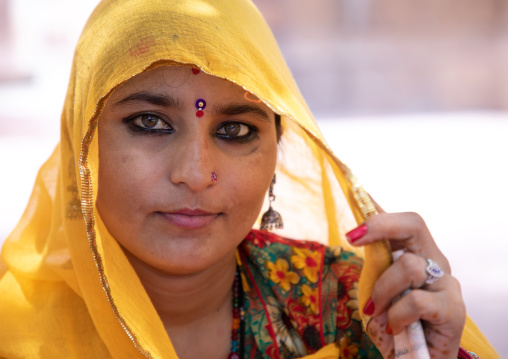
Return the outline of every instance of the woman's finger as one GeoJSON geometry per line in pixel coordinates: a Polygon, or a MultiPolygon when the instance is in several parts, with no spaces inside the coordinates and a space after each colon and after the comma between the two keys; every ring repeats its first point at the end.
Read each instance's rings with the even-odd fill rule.
{"type": "Polygon", "coordinates": [[[430,257],[437,259],[444,258],[435,243],[422,218],[416,213],[407,212],[405,213],[381,213],[368,219],[363,224],[346,234],[346,236],[351,243],[356,246],[361,246],[369,244],[385,239],[389,240],[393,250],[405,249],[406,250],[424,257],[430,257]]]}
{"type": "Polygon", "coordinates": [[[402,213],[383,213],[373,216],[368,219],[360,226],[346,234],[350,242],[356,245],[366,245],[382,239],[388,239],[394,241],[410,241],[417,236],[423,234],[427,234],[428,230],[423,220],[418,214],[411,212],[406,212],[402,213]],[[366,225],[366,229],[363,233],[356,230],[366,225]]]}
{"type": "Polygon", "coordinates": [[[426,285],[429,275],[426,270],[428,262],[423,258],[411,253],[405,253],[392,265],[384,272],[376,282],[371,293],[371,300],[374,305],[374,311],[368,314],[374,317],[388,309],[395,298],[400,297],[407,289],[418,289],[423,287],[427,290],[435,292],[446,288],[445,279],[446,275],[431,285],[426,285]]]}
{"type": "Polygon", "coordinates": [[[371,319],[367,327],[367,331],[370,338],[373,341],[377,348],[382,354],[384,358],[394,358],[394,343],[390,335],[386,331],[388,320],[388,314],[389,313],[385,312],[380,315],[376,317],[371,319]]]}
{"type": "Polygon", "coordinates": [[[440,334],[446,337],[452,337],[456,335],[456,329],[463,326],[465,318],[465,307],[461,297],[459,285],[457,280],[449,275],[441,281],[452,290],[433,292],[425,290],[413,290],[392,305],[388,310],[388,322],[394,334],[401,332],[407,326],[420,319],[427,323],[426,326],[439,326],[440,330],[440,334]]]}

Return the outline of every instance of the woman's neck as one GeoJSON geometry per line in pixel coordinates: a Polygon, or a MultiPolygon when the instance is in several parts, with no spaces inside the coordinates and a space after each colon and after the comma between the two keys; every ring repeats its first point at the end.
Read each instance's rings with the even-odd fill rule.
{"type": "Polygon", "coordinates": [[[230,260],[224,261],[197,273],[186,275],[173,275],[162,272],[139,261],[126,253],[161,319],[168,334],[180,358],[195,357],[226,358],[231,348],[231,336],[233,285],[236,269],[236,260],[233,252],[230,260]]]}
{"type": "Polygon", "coordinates": [[[200,272],[184,275],[174,275],[160,271],[136,260],[127,254],[145,289],[165,326],[185,326],[214,314],[224,307],[231,311],[232,287],[236,270],[236,262],[233,254],[230,260],[221,262],[200,272]]]}

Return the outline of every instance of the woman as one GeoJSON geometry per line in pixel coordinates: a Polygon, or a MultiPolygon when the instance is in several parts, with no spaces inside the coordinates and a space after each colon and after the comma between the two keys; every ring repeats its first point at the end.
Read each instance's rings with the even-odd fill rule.
{"type": "Polygon", "coordinates": [[[282,358],[393,357],[393,336],[418,319],[423,320],[430,354],[440,358],[468,357],[467,349],[487,358],[497,355],[470,321],[466,320],[458,283],[450,274],[449,266],[420,218],[413,214],[380,214],[349,170],[335,157],[325,143],[280,54],[276,44],[261,15],[249,1],[208,1],[111,0],[100,3],[88,22],[77,47],[63,114],[60,146],[41,169],[26,213],[1,250],[6,269],[0,280],[0,343],[0,358],[108,357],[197,358],[253,357],[282,358]],[[272,205],[284,216],[284,236],[328,242],[332,248],[310,241],[292,241],[265,231],[251,230],[257,224],[267,189],[271,193],[268,226],[281,227],[272,205]],[[389,268],[391,249],[405,249],[405,254],[389,268]],[[415,289],[391,306],[390,302],[408,288],[415,289]]]}

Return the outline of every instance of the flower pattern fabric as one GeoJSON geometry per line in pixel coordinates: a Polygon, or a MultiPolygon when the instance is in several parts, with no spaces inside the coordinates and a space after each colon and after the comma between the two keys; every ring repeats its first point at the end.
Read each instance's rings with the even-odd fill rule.
{"type": "Polygon", "coordinates": [[[270,272],[269,276],[271,281],[280,285],[280,286],[284,291],[288,291],[291,287],[291,284],[298,284],[300,277],[294,272],[288,270],[289,266],[288,262],[284,259],[277,259],[275,263],[269,262],[266,265],[270,272]]]}
{"type": "Polygon", "coordinates": [[[316,314],[319,314],[319,295],[318,288],[313,289],[304,283],[301,288],[302,294],[301,300],[304,305],[310,309],[310,311],[316,314]]]}
{"type": "Polygon", "coordinates": [[[383,358],[368,336],[363,330],[358,309],[358,283],[363,261],[353,254],[337,248],[331,248],[315,242],[290,240],[265,231],[252,230],[240,246],[238,252],[239,264],[242,280],[245,313],[244,358],[276,358],[284,359],[299,358],[314,353],[329,343],[335,343],[341,349],[341,358],[383,358]]]}
{"type": "Polygon", "coordinates": [[[358,354],[359,350],[357,345],[353,343],[351,343],[351,341],[349,337],[344,337],[339,340],[340,355],[340,359],[354,359],[358,357],[358,354]]]}
{"type": "Polygon", "coordinates": [[[303,275],[308,278],[309,282],[316,283],[318,280],[318,275],[320,268],[320,264],[321,256],[319,252],[313,252],[309,250],[305,249],[300,249],[296,247],[293,250],[295,254],[291,256],[291,263],[297,268],[303,270],[303,275]]]}

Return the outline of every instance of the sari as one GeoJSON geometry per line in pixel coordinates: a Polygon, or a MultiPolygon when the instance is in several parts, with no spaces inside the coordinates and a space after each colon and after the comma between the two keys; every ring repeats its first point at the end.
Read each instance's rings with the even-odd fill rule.
{"type": "MultiPolygon", "coordinates": [[[[292,238],[312,240],[351,251],[365,260],[358,286],[358,308],[364,308],[377,277],[391,264],[389,243],[380,242],[362,249],[350,247],[344,234],[377,212],[368,195],[351,172],[333,153],[319,130],[293,78],[263,17],[250,1],[204,0],[105,0],[99,4],[86,24],[75,51],[72,69],[62,114],[60,142],[39,172],[26,211],[2,248],[0,268],[0,358],[44,358],[65,357],[88,358],[177,358],[174,348],[155,309],[134,270],[117,242],[110,234],[95,208],[99,166],[97,124],[104,105],[113,91],[134,76],[157,67],[174,65],[195,67],[207,74],[233,82],[258,98],[282,117],[283,132],[277,168],[277,210],[283,214],[286,228],[279,233],[292,238]]],[[[463,335],[462,346],[486,359],[498,356],[473,323],[469,319],[463,335]]],[[[310,358],[339,357],[339,349],[333,343],[318,349],[310,358]]],[[[359,311],[364,327],[370,319],[359,311]]]]}

